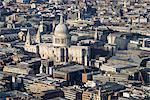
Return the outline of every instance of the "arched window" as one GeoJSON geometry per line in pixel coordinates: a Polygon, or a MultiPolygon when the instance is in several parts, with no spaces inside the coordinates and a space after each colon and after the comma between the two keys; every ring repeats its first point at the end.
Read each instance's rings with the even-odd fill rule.
{"type": "Polygon", "coordinates": [[[78,58],[76,56],[76,61],[78,61],[78,58]]]}
{"type": "Polygon", "coordinates": [[[55,43],[57,43],[57,38],[55,38],[55,43]]]}

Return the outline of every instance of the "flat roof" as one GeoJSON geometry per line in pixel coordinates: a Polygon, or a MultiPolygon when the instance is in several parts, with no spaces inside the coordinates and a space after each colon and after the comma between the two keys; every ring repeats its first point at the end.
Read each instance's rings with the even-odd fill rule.
{"type": "Polygon", "coordinates": [[[57,68],[56,70],[64,72],[73,72],[80,71],[85,69],[85,66],[81,65],[68,65],[70,66],[65,66],[57,68]]]}

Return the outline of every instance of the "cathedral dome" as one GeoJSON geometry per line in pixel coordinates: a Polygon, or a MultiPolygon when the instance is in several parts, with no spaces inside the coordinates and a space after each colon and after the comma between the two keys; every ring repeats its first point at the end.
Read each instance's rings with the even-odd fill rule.
{"type": "Polygon", "coordinates": [[[68,29],[67,25],[64,24],[63,19],[63,15],[61,15],[60,19],[60,23],[56,26],[53,37],[53,45],[56,46],[60,46],[58,47],[63,46],[64,47],[65,46],[69,46],[70,44],[70,38],[68,29]]]}
{"type": "Polygon", "coordinates": [[[54,33],[55,36],[64,36],[68,35],[68,27],[64,24],[63,20],[63,16],[60,17],[60,22],[56,27],[54,33]]]}
{"type": "Polygon", "coordinates": [[[57,36],[60,35],[58,36],[63,36],[68,34],[68,27],[64,24],[60,24],[62,23],[59,24],[56,26],[54,34],[57,36]]]}

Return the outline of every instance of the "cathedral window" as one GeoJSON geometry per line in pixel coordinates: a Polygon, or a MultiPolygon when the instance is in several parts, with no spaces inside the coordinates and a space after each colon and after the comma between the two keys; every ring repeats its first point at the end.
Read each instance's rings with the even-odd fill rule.
{"type": "Polygon", "coordinates": [[[62,44],[65,43],[65,39],[63,39],[61,40],[62,44]]]}
{"type": "Polygon", "coordinates": [[[57,39],[55,37],[55,43],[57,43],[57,39]]]}
{"type": "Polygon", "coordinates": [[[66,43],[66,39],[64,39],[64,43],[66,43]]]}
{"type": "Polygon", "coordinates": [[[55,42],[58,43],[59,43],[59,39],[57,38],[55,38],[55,42]]]}
{"type": "Polygon", "coordinates": [[[77,56],[76,58],[76,62],[78,60],[77,56]]]}
{"type": "Polygon", "coordinates": [[[58,39],[58,43],[60,43],[60,39],[58,39]]]}
{"type": "Polygon", "coordinates": [[[86,50],[84,49],[82,49],[82,56],[85,56],[86,54],[86,50]]]}

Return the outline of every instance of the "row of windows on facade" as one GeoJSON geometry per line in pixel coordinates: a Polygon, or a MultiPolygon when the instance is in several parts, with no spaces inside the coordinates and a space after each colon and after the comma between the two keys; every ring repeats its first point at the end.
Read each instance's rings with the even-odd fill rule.
{"type": "MultiPolygon", "coordinates": [[[[34,52],[37,50],[34,48],[30,48],[27,50],[34,52]]],[[[82,56],[84,56],[86,52],[84,48],[83,50],[82,48],[83,54],[82,56]]],[[[52,52],[54,55],[54,50],[52,52]]],[[[64,55],[64,51],[63,49],[63,53],[64,55]]],[[[56,57],[56,55],[53,56],[56,57]]],[[[44,53],[43,56],[44,58],[44,53]]]]}
{"type": "MultiPolygon", "coordinates": [[[[67,60],[71,60],[76,59],[74,60],[78,61],[78,57],[66,57],[67,60]]],[[[62,56],[60,57],[62,62],[66,60],[64,60],[65,58],[65,56],[62,56]]],[[[59,60],[59,57],[56,57],[56,55],[53,57],[57,59],[55,60],[59,60]]],[[[42,56],[44,57],[47,56],[43,54],[42,56]]],[[[83,57],[82,56],[82,58],[83,58],[83,57]]]]}
{"type": "MultiPolygon", "coordinates": [[[[82,49],[83,53],[82,51],[83,54],[82,55],[83,58],[86,53],[85,49],[82,49]]],[[[64,49],[62,49],[62,53],[61,54],[63,58],[64,56],[65,53],[63,52],[65,52],[64,49]]],[[[52,54],[54,54],[54,50],[52,50],[52,54]]],[[[66,57],[68,54],[69,53],[66,53],[66,57]]],[[[66,51],[67,52],[68,52],[67,48],[66,51]]],[[[53,56],[56,57],[56,55],[53,56]]],[[[44,53],[43,56],[44,58],[44,53]]],[[[45,55],[46,55],[46,54],[45,53],[45,55]]]]}
{"type": "Polygon", "coordinates": [[[67,42],[67,39],[62,39],[56,38],[55,41],[55,43],[62,43],[62,44],[67,42]]]}

